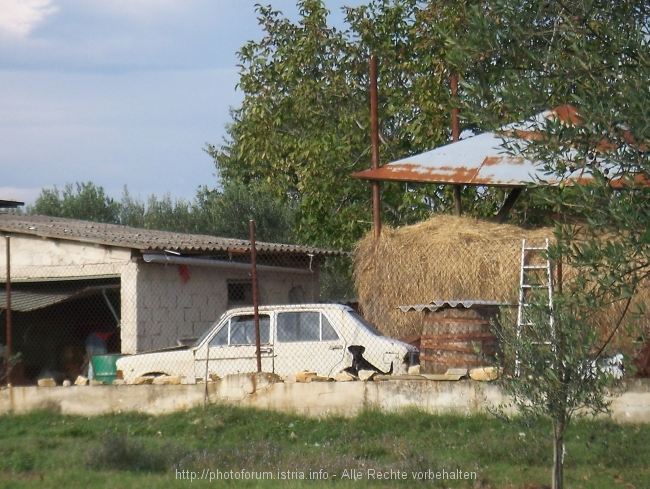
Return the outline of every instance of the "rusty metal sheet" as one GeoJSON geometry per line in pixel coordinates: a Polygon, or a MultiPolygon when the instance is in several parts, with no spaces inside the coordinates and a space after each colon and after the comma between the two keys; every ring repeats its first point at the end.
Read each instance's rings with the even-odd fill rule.
{"type": "MultiPolygon", "coordinates": [[[[539,114],[528,120],[515,123],[504,126],[496,132],[489,132],[478,135],[387,164],[378,169],[357,172],[350,175],[355,178],[370,180],[404,181],[417,183],[458,184],[485,186],[498,186],[515,188],[543,183],[555,186],[564,181],[568,183],[585,183],[592,180],[589,168],[581,168],[562,176],[546,173],[543,164],[509,154],[503,146],[504,136],[521,140],[539,139],[545,120],[557,118],[571,124],[578,122],[576,110],[569,106],[563,106],[539,114]]],[[[607,168],[614,187],[622,187],[626,183],[616,178],[617,173],[615,165],[605,162],[600,163],[607,168]]],[[[646,178],[637,179],[637,184],[650,185],[646,178]]]]}
{"type": "MultiPolygon", "coordinates": [[[[376,170],[369,170],[353,173],[352,177],[371,180],[390,180],[444,184],[458,184],[511,187],[522,187],[541,182],[546,182],[552,185],[559,184],[560,178],[554,175],[548,175],[542,166],[520,156],[508,155],[502,145],[503,139],[492,131],[472,137],[388,164],[376,170]]],[[[566,178],[575,178],[579,175],[571,175],[566,178]]]]}

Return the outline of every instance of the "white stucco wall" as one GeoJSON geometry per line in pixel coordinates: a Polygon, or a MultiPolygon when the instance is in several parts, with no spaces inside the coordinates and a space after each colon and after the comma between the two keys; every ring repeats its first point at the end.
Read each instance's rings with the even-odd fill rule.
{"type": "MultiPolygon", "coordinates": [[[[39,277],[48,277],[85,276],[93,275],[120,274],[123,266],[129,264],[131,259],[131,250],[127,249],[62,240],[26,235],[10,235],[11,273],[13,279],[32,278],[36,268],[40,270],[39,277]]],[[[3,281],[6,273],[6,241],[3,235],[0,239],[0,269],[3,281]]]]}

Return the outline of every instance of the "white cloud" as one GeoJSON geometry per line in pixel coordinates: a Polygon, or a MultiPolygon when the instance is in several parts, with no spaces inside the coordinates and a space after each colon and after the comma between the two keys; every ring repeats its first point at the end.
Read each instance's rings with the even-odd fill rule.
{"type": "Polygon", "coordinates": [[[31,31],[45,20],[49,16],[55,13],[59,9],[52,4],[52,0],[0,0],[0,30],[6,34],[17,37],[26,37],[31,31]]]}

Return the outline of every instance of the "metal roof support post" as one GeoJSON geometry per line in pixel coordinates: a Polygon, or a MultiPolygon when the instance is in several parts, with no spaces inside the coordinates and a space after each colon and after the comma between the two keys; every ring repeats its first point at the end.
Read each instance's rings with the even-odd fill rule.
{"type": "MultiPolygon", "coordinates": [[[[459,111],[457,107],[453,107],[451,112],[452,126],[452,141],[455,142],[459,141],[459,111]]],[[[453,190],[455,213],[456,216],[460,216],[462,211],[461,206],[461,185],[454,185],[453,190]]],[[[455,74],[450,77],[452,99],[455,103],[458,91],[458,78],[455,74]]]]}
{"type": "Polygon", "coordinates": [[[6,235],[6,348],[5,357],[6,379],[7,385],[11,385],[11,365],[12,343],[11,305],[11,284],[10,261],[10,237],[6,235]]]}
{"type": "MultiPolygon", "coordinates": [[[[379,167],[379,144],[378,109],[377,69],[377,57],[373,54],[370,58],[370,81],[371,85],[370,90],[371,134],[372,169],[376,171],[379,167]]],[[[380,237],[381,231],[380,202],[380,185],[378,180],[372,180],[373,209],[373,220],[374,238],[375,246],[378,242],[380,237]]]]}
{"type": "Polygon", "coordinates": [[[261,359],[261,344],[259,322],[259,313],[258,308],[259,304],[258,289],[256,258],[255,227],[255,220],[249,220],[250,244],[251,258],[252,280],[252,297],[254,309],[254,323],[256,347],[257,372],[262,372],[261,359]]]}

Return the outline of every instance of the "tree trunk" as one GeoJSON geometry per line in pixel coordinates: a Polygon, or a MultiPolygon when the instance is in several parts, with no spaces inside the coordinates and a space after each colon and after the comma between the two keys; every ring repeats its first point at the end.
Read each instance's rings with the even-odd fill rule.
{"type": "Polygon", "coordinates": [[[564,435],[565,427],[563,422],[557,421],[554,426],[554,449],[553,474],[552,489],[563,489],[563,475],[564,453],[564,435]]]}

